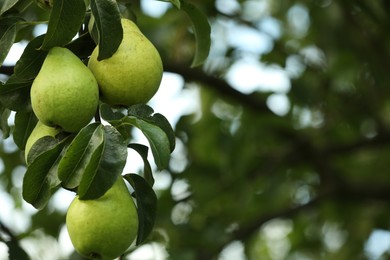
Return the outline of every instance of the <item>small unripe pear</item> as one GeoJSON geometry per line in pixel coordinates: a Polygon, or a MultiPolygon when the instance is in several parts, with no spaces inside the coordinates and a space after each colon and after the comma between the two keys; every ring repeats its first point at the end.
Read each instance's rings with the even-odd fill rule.
{"type": "Polygon", "coordinates": [[[28,154],[33,144],[39,139],[45,136],[53,136],[53,137],[59,133],[60,131],[60,129],[52,127],[47,126],[42,123],[39,120],[28,138],[25,147],[25,159],[27,163],[28,154]]]}
{"type": "Polygon", "coordinates": [[[135,239],[138,231],[138,219],[136,207],[129,191],[121,175],[111,188],[101,197],[95,200],[80,200],[77,196],[72,202],[68,210],[66,217],[66,224],[70,238],[77,252],[83,256],[92,259],[113,259],[118,257],[124,253],[135,239]]]}
{"type": "Polygon", "coordinates": [[[58,127],[67,132],[75,133],[90,122],[94,115],[97,109],[99,100],[99,90],[96,80],[91,72],[85,64],[75,55],[70,50],[60,47],[54,47],[49,51],[40,71],[34,81],[31,88],[31,103],[33,111],[41,122],[47,126],[58,127]]]}
{"type": "Polygon", "coordinates": [[[162,78],[163,68],[161,58],[156,48],[142,33],[136,25],[131,20],[125,19],[121,19],[123,30],[123,39],[117,51],[109,58],[98,61],[99,49],[98,45],[92,53],[88,65],[95,76],[99,85],[102,101],[114,106],[130,106],[136,104],[148,102],[154,96],[158,89],[162,78]]]}

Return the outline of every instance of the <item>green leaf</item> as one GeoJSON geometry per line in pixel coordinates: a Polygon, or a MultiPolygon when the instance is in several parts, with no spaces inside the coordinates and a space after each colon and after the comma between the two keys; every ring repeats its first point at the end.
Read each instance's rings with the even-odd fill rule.
{"type": "Polygon", "coordinates": [[[58,177],[62,182],[62,186],[69,189],[75,189],[80,183],[83,174],[86,167],[90,161],[92,155],[98,147],[102,144],[103,140],[101,136],[101,125],[98,123],[94,123],[89,125],[85,127],[78,133],[69,146],[66,150],[59,164],[58,171],[58,177]]]}
{"type": "Polygon", "coordinates": [[[27,140],[38,121],[37,116],[36,118],[35,114],[31,111],[27,112],[17,112],[15,116],[15,127],[13,133],[13,138],[16,145],[17,145],[19,149],[24,150],[27,140]]]}
{"type": "Polygon", "coordinates": [[[99,61],[110,57],[115,53],[123,39],[123,29],[121,23],[121,19],[119,10],[118,6],[115,1],[109,0],[91,0],[91,8],[94,19],[94,23],[97,28],[98,32],[98,42],[99,50],[98,59],[99,61]]]}
{"type": "Polygon", "coordinates": [[[16,111],[20,111],[28,109],[30,106],[30,89],[34,79],[39,72],[42,65],[47,54],[47,52],[38,49],[42,43],[45,35],[41,35],[32,40],[26,47],[18,62],[16,64],[14,73],[5,84],[0,84],[0,102],[9,109],[16,111]]]}
{"type": "Polygon", "coordinates": [[[6,241],[5,243],[7,246],[9,250],[8,251],[8,259],[26,260],[30,260],[30,258],[26,252],[24,250],[18,243],[16,240],[12,240],[10,241],[6,241]]]}
{"type": "Polygon", "coordinates": [[[115,109],[115,111],[112,107],[105,103],[100,103],[100,107],[99,105],[100,111],[100,115],[102,118],[104,120],[111,123],[120,122],[120,118],[121,120],[125,115],[119,110],[121,109],[115,109]]]}
{"type": "Polygon", "coordinates": [[[186,1],[181,1],[181,9],[184,10],[191,20],[192,22],[196,40],[196,48],[194,58],[191,66],[194,67],[198,66],[204,63],[207,58],[209,54],[211,42],[210,34],[211,36],[211,29],[207,17],[199,8],[192,4],[186,1]]]}
{"type": "Polygon", "coordinates": [[[2,6],[0,10],[0,15],[2,15],[6,13],[14,14],[23,12],[32,2],[31,0],[4,0],[2,4],[2,6]]]}
{"type": "Polygon", "coordinates": [[[0,17],[0,66],[2,65],[4,61],[7,56],[9,51],[13,44],[15,40],[16,34],[17,33],[16,26],[17,22],[21,21],[22,19],[18,17],[14,17],[12,16],[10,17],[0,17]]]}
{"type": "Polygon", "coordinates": [[[166,134],[168,138],[171,152],[174,150],[175,146],[175,136],[174,131],[168,120],[161,114],[157,113],[153,114],[154,110],[149,106],[144,104],[140,104],[129,107],[128,111],[128,115],[130,115],[144,120],[161,128],[166,134]]]}
{"type": "Polygon", "coordinates": [[[121,175],[127,159],[127,147],[120,133],[112,126],[104,126],[104,142],[96,151],[83,176],[78,189],[78,195],[81,200],[96,199],[103,195],[115,182],[117,178],[121,175]]]}
{"type": "Polygon", "coordinates": [[[133,144],[129,144],[128,147],[134,149],[132,150],[136,150],[143,160],[144,164],[143,176],[150,186],[153,187],[154,183],[154,180],[151,167],[149,162],[148,159],[148,147],[140,144],[132,143],[133,144]]]}
{"type": "Polygon", "coordinates": [[[2,14],[10,9],[17,4],[19,0],[4,0],[4,3],[3,1],[2,6],[0,10],[0,15],[2,15],[2,14]]]}
{"type": "Polygon", "coordinates": [[[146,240],[149,235],[153,229],[156,217],[157,205],[157,196],[152,188],[145,179],[138,175],[134,174],[127,174],[123,176],[131,185],[134,188],[136,197],[137,204],[137,208],[139,223],[138,234],[137,238],[136,245],[139,245],[146,240]]]}
{"type": "Polygon", "coordinates": [[[23,180],[23,192],[22,192],[24,200],[38,209],[42,209],[46,205],[50,198],[51,194],[51,189],[57,186],[59,183],[56,170],[58,162],[58,159],[66,143],[65,139],[59,143],[54,137],[46,136],[39,139],[31,148],[29,156],[35,157],[29,165],[23,180]],[[37,157],[36,154],[40,154],[37,157]]]}
{"type": "Polygon", "coordinates": [[[127,148],[120,133],[111,126],[104,126],[99,123],[94,123],[85,127],[78,133],[65,152],[59,164],[58,173],[59,178],[65,188],[72,189],[78,188],[78,194],[80,199],[95,199],[101,196],[112,186],[119,175],[121,174],[126,162],[127,156],[127,148]]]}
{"type": "Polygon", "coordinates": [[[2,132],[3,138],[5,139],[9,137],[10,133],[10,128],[8,124],[8,119],[10,115],[10,110],[2,106],[0,106],[0,112],[1,116],[0,123],[0,128],[2,132]]]}
{"type": "Polygon", "coordinates": [[[29,42],[15,66],[14,72],[19,79],[29,80],[35,78],[39,72],[42,65],[47,55],[47,51],[44,51],[39,48],[42,44],[46,35],[40,35],[29,42]]]}
{"type": "Polygon", "coordinates": [[[167,2],[172,3],[176,8],[180,9],[181,7],[181,5],[180,0],[158,0],[156,1],[167,2]]]}
{"type": "Polygon", "coordinates": [[[53,7],[50,15],[47,32],[44,41],[42,45],[42,49],[48,50],[55,46],[63,46],[70,42],[77,33],[82,25],[86,10],[86,7],[84,1],[76,0],[54,0],[53,7]]]}
{"type": "Polygon", "coordinates": [[[8,80],[5,84],[0,83],[0,101],[4,107],[14,111],[21,111],[30,108],[30,90],[33,80],[31,79],[19,79],[14,73],[8,80]]]}
{"type": "Polygon", "coordinates": [[[123,124],[127,124],[132,125],[140,129],[147,139],[149,143],[152,150],[153,157],[158,169],[166,168],[169,162],[170,156],[170,147],[169,140],[166,134],[162,129],[157,126],[138,118],[129,116],[123,119],[124,123],[123,124]]]}
{"type": "Polygon", "coordinates": [[[138,120],[138,127],[143,133],[148,140],[151,148],[154,159],[158,169],[163,169],[167,167],[169,162],[170,156],[170,149],[169,140],[167,136],[163,130],[159,127],[142,120],[138,120]]]}

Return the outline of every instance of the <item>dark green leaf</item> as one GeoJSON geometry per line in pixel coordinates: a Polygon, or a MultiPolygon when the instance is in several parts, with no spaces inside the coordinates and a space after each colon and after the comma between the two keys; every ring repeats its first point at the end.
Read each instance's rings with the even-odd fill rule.
{"type": "Polygon", "coordinates": [[[204,63],[207,58],[208,57],[211,43],[211,29],[208,20],[207,16],[196,6],[186,1],[181,1],[181,9],[185,11],[190,18],[192,22],[196,40],[196,46],[195,55],[191,66],[194,67],[198,66],[204,63]]]}
{"type": "Polygon", "coordinates": [[[127,155],[127,147],[120,133],[112,126],[104,126],[104,142],[94,153],[89,164],[88,165],[82,178],[78,190],[78,195],[81,200],[96,199],[103,195],[115,182],[119,175],[121,174],[126,163],[127,155]]]}
{"type": "Polygon", "coordinates": [[[0,15],[1,15],[5,12],[10,9],[15,5],[16,5],[19,0],[5,0],[2,2],[2,6],[0,10],[0,15]]]}
{"type": "Polygon", "coordinates": [[[103,140],[101,133],[102,132],[100,123],[95,123],[87,126],[82,129],[73,140],[69,146],[66,150],[59,164],[58,171],[58,176],[61,181],[63,186],[69,189],[73,189],[77,187],[80,183],[81,179],[86,167],[89,163],[92,156],[96,149],[102,144],[103,140]]]}
{"type": "Polygon", "coordinates": [[[8,251],[8,255],[9,259],[14,260],[30,260],[30,258],[26,252],[24,250],[17,242],[13,240],[5,242],[9,250],[8,251]]]}
{"type": "Polygon", "coordinates": [[[150,186],[153,187],[154,183],[154,180],[151,167],[149,162],[148,159],[148,147],[140,144],[132,143],[134,144],[129,144],[128,147],[133,149],[138,152],[138,153],[141,157],[143,159],[144,165],[143,176],[150,186]]]}
{"type": "Polygon", "coordinates": [[[8,80],[5,84],[0,84],[0,101],[4,107],[14,111],[20,111],[28,109],[30,106],[30,90],[33,80],[31,79],[26,80],[18,78],[14,73],[8,80]]]}
{"type": "Polygon", "coordinates": [[[91,0],[91,7],[92,13],[94,17],[94,23],[97,28],[98,32],[98,43],[99,49],[98,60],[102,60],[111,57],[115,53],[123,39],[123,31],[121,23],[121,19],[119,9],[115,1],[107,0],[91,0]]]}
{"type": "Polygon", "coordinates": [[[114,122],[118,121],[124,117],[125,115],[119,110],[115,110],[105,103],[100,103],[100,116],[106,121],[111,123],[114,122]]]}
{"type": "Polygon", "coordinates": [[[140,104],[129,107],[128,111],[128,115],[130,115],[144,120],[161,128],[166,134],[168,138],[170,146],[170,151],[172,152],[174,150],[175,146],[175,136],[174,131],[168,120],[161,114],[157,113],[153,114],[154,113],[153,109],[149,106],[144,104],[140,104]]]}
{"type": "Polygon", "coordinates": [[[123,119],[124,124],[129,124],[134,126],[140,129],[147,139],[150,145],[154,159],[158,169],[166,168],[169,162],[170,156],[170,147],[169,140],[165,132],[159,127],[144,120],[129,116],[123,119]]]}
{"type": "Polygon", "coordinates": [[[54,1],[52,10],[50,15],[48,27],[46,35],[44,41],[42,45],[42,49],[48,50],[55,46],[63,46],[70,42],[79,30],[82,24],[85,15],[86,7],[84,1],[76,0],[58,0],[54,1]]]}
{"type": "Polygon", "coordinates": [[[13,138],[15,143],[19,148],[20,149],[24,151],[27,140],[38,121],[38,120],[35,115],[32,111],[28,112],[17,112],[15,116],[15,127],[13,133],[13,138]]]}
{"type": "Polygon", "coordinates": [[[29,165],[23,180],[23,197],[25,201],[31,204],[37,209],[41,209],[46,205],[50,198],[51,194],[51,189],[59,184],[57,177],[56,171],[51,168],[57,168],[58,159],[66,143],[65,141],[59,142],[54,138],[49,136],[45,136],[37,141],[32,147],[30,151],[29,156],[35,157],[29,165]],[[40,154],[37,157],[36,154],[40,154]]]}
{"type": "Polygon", "coordinates": [[[138,104],[136,105],[130,106],[128,109],[128,115],[147,120],[149,120],[154,112],[153,108],[145,104],[138,104]]]}
{"type": "Polygon", "coordinates": [[[175,148],[175,136],[174,131],[168,120],[161,114],[159,113],[157,113],[153,115],[152,120],[153,123],[161,128],[166,134],[168,138],[170,146],[170,150],[172,153],[175,148]]]}
{"type": "Polygon", "coordinates": [[[75,39],[71,42],[65,46],[67,48],[72,51],[75,55],[82,59],[85,59],[89,57],[95,47],[95,44],[91,37],[89,33],[84,33],[84,34],[75,39]]]}
{"type": "Polygon", "coordinates": [[[19,79],[27,80],[34,79],[38,74],[47,54],[47,51],[40,50],[39,47],[42,45],[45,35],[41,35],[30,41],[24,50],[20,58],[16,64],[14,71],[16,75],[19,79]]]}
{"type": "Polygon", "coordinates": [[[21,21],[22,19],[18,17],[14,17],[13,16],[9,17],[0,17],[0,67],[3,63],[3,62],[7,56],[7,55],[15,40],[16,34],[17,33],[16,26],[17,22],[21,21]]]}
{"type": "Polygon", "coordinates": [[[10,128],[8,124],[8,119],[10,115],[10,110],[2,106],[0,106],[0,115],[1,113],[0,127],[4,139],[8,138],[10,134],[10,128]]]}
{"type": "Polygon", "coordinates": [[[131,185],[135,191],[137,203],[137,208],[139,223],[139,227],[137,239],[136,244],[139,245],[146,240],[149,235],[153,229],[156,217],[157,205],[157,198],[155,192],[145,179],[138,175],[134,174],[127,174],[123,176],[131,185]]]}
{"type": "Polygon", "coordinates": [[[4,0],[2,4],[2,6],[0,10],[0,15],[7,14],[17,14],[22,12],[33,2],[30,0],[4,0]]]}

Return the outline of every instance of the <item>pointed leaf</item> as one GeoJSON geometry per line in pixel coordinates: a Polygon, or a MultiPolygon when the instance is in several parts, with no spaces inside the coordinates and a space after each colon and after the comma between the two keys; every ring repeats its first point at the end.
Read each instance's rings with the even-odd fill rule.
{"type": "Polygon", "coordinates": [[[82,24],[86,11],[86,7],[84,1],[76,0],[55,0],[51,12],[47,32],[44,41],[42,45],[42,49],[48,50],[55,46],[63,46],[71,41],[73,37],[77,34],[82,24]]]}
{"type": "Polygon", "coordinates": [[[42,209],[46,205],[50,198],[51,194],[51,189],[57,185],[56,179],[51,176],[54,172],[50,169],[56,165],[57,160],[60,155],[62,150],[65,145],[65,141],[59,142],[54,137],[45,136],[37,141],[30,150],[44,148],[45,150],[40,153],[31,163],[28,167],[23,180],[23,197],[25,201],[31,204],[38,209],[42,209]]]}
{"type": "Polygon", "coordinates": [[[147,139],[150,145],[154,159],[158,169],[166,168],[169,162],[170,156],[170,147],[169,140],[167,136],[163,130],[157,126],[140,119],[133,117],[125,117],[124,122],[134,126],[140,129],[147,139]]]}
{"type": "Polygon", "coordinates": [[[208,57],[211,43],[211,37],[210,39],[211,32],[211,28],[206,15],[196,6],[186,1],[181,1],[181,9],[184,10],[191,20],[192,22],[196,40],[196,46],[195,55],[191,66],[194,67],[198,66],[204,63],[207,58],[208,57]]]}
{"type": "Polygon", "coordinates": [[[112,123],[110,122],[115,122],[120,120],[121,119],[125,116],[120,110],[114,110],[112,107],[105,103],[101,103],[99,109],[100,107],[100,116],[106,121],[112,123]]]}
{"type": "Polygon", "coordinates": [[[137,151],[143,160],[144,164],[143,176],[150,186],[153,187],[154,183],[154,180],[151,167],[149,162],[148,159],[148,147],[140,144],[132,143],[134,144],[129,144],[128,147],[133,149],[133,150],[137,151]]]}
{"type": "Polygon", "coordinates": [[[115,53],[123,39],[123,31],[121,23],[121,19],[119,9],[115,1],[109,0],[91,0],[91,7],[92,13],[94,17],[94,23],[97,28],[98,32],[98,42],[99,50],[98,59],[99,61],[110,57],[115,53]]]}
{"type": "Polygon", "coordinates": [[[139,128],[143,133],[148,140],[151,148],[154,159],[158,169],[162,169],[167,167],[169,162],[170,156],[170,147],[169,140],[167,136],[163,130],[157,126],[156,126],[145,121],[139,120],[138,124],[139,128]]]}
{"type": "Polygon", "coordinates": [[[4,0],[2,4],[2,6],[0,10],[0,15],[2,15],[8,12],[8,13],[12,14],[19,13],[23,12],[31,3],[31,0],[4,0]]]}
{"type": "Polygon", "coordinates": [[[174,131],[168,120],[161,114],[157,113],[153,114],[154,110],[149,106],[144,104],[140,104],[129,107],[128,111],[128,115],[134,116],[134,117],[142,119],[148,122],[161,128],[166,134],[168,138],[170,146],[170,151],[172,152],[174,150],[175,146],[175,136],[174,131]]]}
{"type": "Polygon", "coordinates": [[[2,132],[3,136],[4,139],[8,138],[10,134],[10,127],[8,124],[8,119],[10,115],[10,110],[2,106],[0,106],[0,112],[1,116],[0,123],[0,128],[2,132]]]}
{"type": "Polygon", "coordinates": [[[137,203],[137,209],[139,222],[139,226],[137,239],[136,244],[139,245],[146,240],[149,235],[153,229],[156,217],[157,205],[157,196],[152,188],[145,179],[138,175],[134,174],[127,174],[123,177],[131,184],[135,191],[137,203]]]}
{"type": "Polygon", "coordinates": [[[9,51],[13,44],[14,43],[17,31],[16,28],[16,23],[22,20],[21,18],[17,17],[0,17],[0,67],[3,63],[3,62],[7,56],[9,51]]]}
{"type": "Polygon", "coordinates": [[[13,7],[15,5],[16,5],[19,0],[5,0],[2,4],[2,6],[0,10],[0,15],[2,14],[13,7]]]}
{"type": "Polygon", "coordinates": [[[78,189],[78,195],[81,200],[96,199],[103,195],[115,182],[119,175],[121,174],[126,163],[127,155],[127,147],[120,133],[112,126],[104,126],[104,142],[96,151],[91,160],[90,163],[86,169],[78,189]]]}
{"type": "Polygon", "coordinates": [[[8,80],[5,84],[0,83],[0,101],[4,107],[14,111],[20,111],[28,109],[30,106],[30,90],[33,80],[31,79],[27,80],[18,78],[14,73],[8,80]]]}
{"type": "Polygon", "coordinates": [[[31,111],[27,112],[17,112],[15,116],[15,125],[13,133],[13,136],[15,144],[17,145],[19,149],[24,150],[27,140],[38,121],[37,116],[36,118],[35,114],[31,111]]]}
{"type": "Polygon", "coordinates": [[[99,146],[103,143],[102,131],[102,127],[99,123],[95,123],[87,126],[82,129],[76,136],[70,144],[66,150],[59,164],[58,169],[58,176],[62,183],[65,188],[72,189],[76,188],[80,183],[83,174],[93,154],[99,146]]]}
{"type": "Polygon", "coordinates": [[[38,48],[42,45],[45,35],[40,35],[29,42],[15,66],[14,72],[18,78],[26,80],[34,79],[38,74],[43,63],[47,55],[47,51],[44,51],[38,48]]]}
{"type": "Polygon", "coordinates": [[[9,241],[4,242],[7,246],[9,250],[8,251],[8,259],[26,260],[30,260],[30,258],[26,252],[24,250],[18,243],[17,240],[13,240],[9,241]]]}

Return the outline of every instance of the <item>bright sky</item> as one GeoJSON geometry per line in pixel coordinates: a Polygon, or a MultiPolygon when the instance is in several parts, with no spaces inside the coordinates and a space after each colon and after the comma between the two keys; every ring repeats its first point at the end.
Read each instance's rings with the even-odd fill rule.
{"type": "MultiPolygon", "coordinates": [[[[290,103],[286,95],[290,89],[290,77],[298,75],[304,69],[301,64],[292,58],[287,69],[262,64],[254,55],[259,55],[271,51],[273,47],[273,39],[278,38],[281,34],[280,24],[274,18],[268,18],[261,24],[262,32],[234,24],[213,24],[213,35],[218,35],[213,43],[208,66],[219,61],[218,53],[226,46],[226,42],[231,46],[242,49],[244,56],[230,68],[227,74],[227,79],[235,88],[244,93],[250,93],[258,90],[275,92],[267,99],[267,104],[274,113],[283,116],[290,110],[290,103]]],[[[166,116],[173,126],[182,115],[199,111],[199,95],[196,87],[181,89],[184,83],[182,78],[172,73],[165,73],[159,91],[150,103],[154,110],[166,116]]],[[[0,219],[16,233],[22,233],[30,227],[30,216],[37,211],[25,202],[21,210],[15,209],[13,201],[7,193],[0,189],[0,204],[2,208],[0,215],[0,219]]],[[[44,248],[52,248],[54,251],[46,252],[39,251],[36,240],[24,239],[21,244],[35,259],[50,260],[65,257],[72,252],[72,246],[65,228],[63,228],[58,242],[38,232],[38,239],[46,244],[51,245],[44,248]]],[[[366,244],[366,251],[370,259],[374,259],[390,247],[390,232],[382,230],[374,230],[366,244]]],[[[139,248],[133,255],[136,259],[165,259],[164,249],[155,244],[139,248]]],[[[302,34],[306,30],[307,18],[307,10],[299,6],[290,12],[290,18],[297,34],[302,34]]],[[[152,0],[144,0],[140,2],[146,14],[153,16],[161,16],[171,4],[152,0]]],[[[64,190],[60,190],[53,197],[48,206],[65,212],[74,195],[64,190]]],[[[221,255],[220,260],[237,260],[244,259],[243,247],[241,243],[235,241],[225,249],[221,255]]],[[[281,229],[285,224],[267,225],[263,234],[271,239],[280,234],[278,238],[281,242],[290,229],[281,229]]],[[[27,42],[21,42],[13,46],[5,62],[6,65],[14,64],[19,58],[27,42]]],[[[125,168],[125,172],[135,172],[141,167],[142,161],[136,153],[129,150],[129,162],[125,168]]],[[[170,175],[162,173],[156,174],[156,189],[163,189],[171,183],[170,175]]],[[[12,181],[15,186],[21,187],[25,167],[20,167],[15,170],[12,181]]],[[[238,3],[234,0],[219,0],[216,5],[225,7],[225,12],[234,11],[238,3]]],[[[180,143],[172,156],[172,161],[182,161],[180,143]]],[[[0,242],[0,260],[7,255],[7,247],[0,242]]],[[[8,150],[17,149],[11,138],[4,141],[8,150]]],[[[258,11],[266,11],[260,2],[252,1],[258,11]]],[[[139,134],[136,141],[146,144],[146,139],[139,134]]],[[[248,15],[256,16],[260,13],[253,13],[253,8],[247,8],[248,15]]],[[[36,32],[37,36],[46,28],[42,27],[36,32]]],[[[0,159],[0,170],[4,167],[0,159]]],[[[336,235],[336,231],[331,231],[336,235]]],[[[279,250],[274,246],[274,250],[279,250]]]]}

